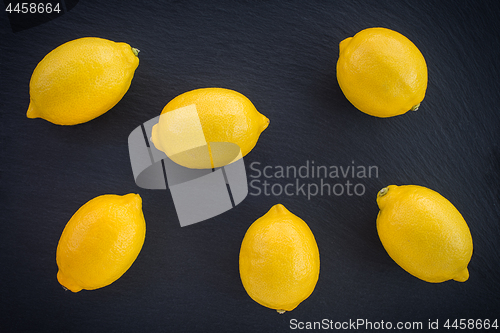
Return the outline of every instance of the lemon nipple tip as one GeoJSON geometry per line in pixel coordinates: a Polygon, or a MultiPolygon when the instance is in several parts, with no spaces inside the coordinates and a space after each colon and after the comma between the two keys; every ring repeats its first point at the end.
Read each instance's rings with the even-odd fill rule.
{"type": "Polygon", "coordinates": [[[273,206],[270,211],[271,212],[274,214],[281,215],[290,213],[289,211],[284,205],[280,204],[277,204],[273,206]]]}
{"type": "Polygon", "coordinates": [[[38,116],[36,111],[34,107],[32,102],[30,100],[30,103],[26,114],[28,118],[33,119],[33,118],[37,118],[40,116],[38,116]]]}
{"type": "Polygon", "coordinates": [[[57,279],[58,281],[65,290],[69,290],[75,293],[80,291],[84,288],[82,288],[75,283],[72,279],[68,278],[59,271],[58,271],[57,275],[57,279]]]}
{"type": "Polygon", "coordinates": [[[342,51],[347,45],[351,41],[352,37],[349,37],[345,39],[340,42],[339,47],[340,52],[342,52],[342,51]]]}
{"type": "Polygon", "coordinates": [[[269,125],[270,123],[270,121],[266,116],[262,115],[261,131],[265,130],[269,125]]]}
{"type": "Polygon", "coordinates": [[[469,277],[469,273],[467,268],[463,269],[458,275],[453,278],[453,280],[460,282],[465,282],[469,277]]]}

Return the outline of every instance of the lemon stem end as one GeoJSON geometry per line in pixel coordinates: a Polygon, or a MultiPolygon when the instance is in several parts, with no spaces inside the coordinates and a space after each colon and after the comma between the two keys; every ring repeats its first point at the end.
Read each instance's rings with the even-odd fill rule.
{"type": "Polygon", "coordinates": [[[388,192],[388,188],[386,187],[382,189],[381,189],[378,194],[379,197],[381,197],[387,194],[388,192]]]}
{"type": "Polygon", "coordinates": [[[136,48],[132,48],[132,51],[137,58],[138,56],[138,55],[140,51],[140,50],[136,48]]]}
{"type": "Polygon", "coordinates": [[[411,111],[417,111],[419,109],[420,105],[420,103],[416,104],[418,105],[413,106],[410,110],[411,111]]]}
{"type": "Polygon", "coordinates": [[[285,313],[287,311],[283,310],[277,310],[277,311],[280,315],[285,313]]]}

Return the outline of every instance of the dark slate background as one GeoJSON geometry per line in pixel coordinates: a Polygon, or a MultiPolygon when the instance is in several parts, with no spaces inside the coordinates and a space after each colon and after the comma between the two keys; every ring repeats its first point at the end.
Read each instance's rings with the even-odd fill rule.
{"type": "MultiPolygon", "coordinates": [[[[343,322],[360,319],[381,322],[438,321],[442,332],[445,319],[499,319],[500,299],[500,165],[499,2],[493,1],[169,1],[141,3],[130,1],[80,1],[72,10],[51,21],[14,33],[5,12],[0,14],[1,196],[0,270],[0,332],[290,332],[290,320],[343,322]],[[127,137],[134,128],[159,114],[166,103],[179,94],[197,88],[218,86],[233,89],[246,95],[272,122],[245,161],[250,181],[250,163],[299,167],[312,160],[316,165],[377,166],[380,174],[370,179],[331,179],[326,181],[362,183],[367,191],[362,196],[282,196],[249,195],[239,206],[221,216],[181,229],[169,191],[142,190],[135,185],[128,156],[127,137]],[[25,115],[29,102],[29,81],[36,64],[50,51],[65,42],[88,35],[126,42],[141,50],[140,63],[128,93],[110,112],[85,124],[69,127],[57,126],[40,119],[27,119],[25,115]],[[418,184],[434,189],[450,200],[466,218],[473,237],[474,247],[468,282],[427,283],[408,274],[390,259],[379,241],[375,225],[378,208],[375,201],[377,191],[388,184],[418,184]],[[118,281],[102,289],[75,293],[64,291],[56,280],[55,250],[63,228],[74,212],[89,199],[105,193],[124,194],[134,192],[141,194],[147,226],[146,243],[134,264],[118,281]],[[427,94],[419,111],[387,119],[374,118],[356,110],[344,97],[335,79],[339,42],[365,28],[378,26],[394,29],[411,39],[426,57],[429,75],[427,94]],[[251,300],[240,283],[238,268],[239,247],[249,225],[276,203],[281,203],[308,223],[317,239],[321,257],[320,277],[314,293],[294,310],[281,316],[251,300]]],[[[272,183],[286,184],[296,179],[268,179],[272,183]]]]}

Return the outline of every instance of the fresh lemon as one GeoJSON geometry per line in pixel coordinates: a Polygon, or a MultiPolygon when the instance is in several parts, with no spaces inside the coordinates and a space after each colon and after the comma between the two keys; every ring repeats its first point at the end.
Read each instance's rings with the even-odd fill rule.
{"type": "Polygon", "coordinates": [[[138,50],[125,43],[118,43],[101,38],[87,37],[70,41],[58,47],[46,55],[34,70],[30,83],[30,102],[27,114],[27,118],[42,118],[55,124],[64,125],[73,125],[83,123],[102,115],[118,103],[128,90],[135,71],[139,63],[138,50]]]}
{"type": "Polygon", "coordinates": [[[340,50],[337,65],[337,78],[341,89],[348,100],[358,109],[370,115],[380,117],[389,117],[403,114],[410,110],[417,110],[425,95],[428,75],[426,62],[421,52],[410,40],[398,32],[384,28],[370,28],[358,32],[354,37],[350,37],[342,41],[339,46],[340,50]]]}
{"type": "Polygon", "coordinates": [[[319,252],[314,236],[307,224],[301,219],[289,211],[282,204],[276,204],[267,213],[252,224],[247,231],[241,245],[239,264],[240,275],[244,287],[250,297],[258,303],[282,313],[293,310],[303,301],[310,296],[314,289],[318,280],[320,267],[319,252]]]}
{"type": "Polygon", "coordinates": [[[60,284],[73,292],[77,292],[83,289],[91,290],[107,286],[122,276],[129,268],[138,256],[144,242],[146,226],[142,210],[142,201],[140,195],[131,193],[123,196],[109,194],[96,197],[85,204],[72,216],[63,231],[57,248],[56,259],[59,270],[57,274],[57,278],[60,284]]]}
{"type": "Polygon", "coordinates": [[[233,90],[221,88],[202,88],[183,93],[172,100],[165,106],[161,114],[158,124],[153,126],[151,140],[156,148],[166,153],[168,157],[178,164],[189,168],[204,169],[223,166],[248,154],[255,146],[262,131],[266,129],[269,124],[269,119],[257,111],[255,107],[249,99],[240,93],[233,90]]]}
{"type": "Polygon", "coordinates": [[[413,185],[399,186],[391,185],[379,191],[377,198],[377,202],[380,209],[377,219],[377,228],[380,239],[385,249],[393,260],[409,273],[425,281],[434,283],[446,281],[451,279],[462,282],[466,281],[469,276],[467,266],[472,256],[473,246],[470,231],[466,222],[458,210],[445,198],[433,190],[420,186],[413,185]]]}

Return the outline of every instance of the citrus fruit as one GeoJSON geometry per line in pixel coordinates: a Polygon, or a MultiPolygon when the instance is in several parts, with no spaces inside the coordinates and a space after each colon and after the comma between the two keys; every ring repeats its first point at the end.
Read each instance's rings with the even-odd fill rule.
{"type": "Polygon", "coordinates": [[[339,46],[339,56],[337,64],[337,78],[341,89],[348,100],[358,109],[367,114],[378,117],[389,117],[403,114],[410,110],[417,110],[425,95],[427,84],[427,67],[424,57],[417,47],[407,38],[398,32],[384,28],[370,28],[358,32],[354,37],[350,37],[342,41],[339,46]]]}
{"type": "Polygon", "coordinates": [[[123,196],[110,194],[98,196],[84,204],[72,217],[64,228],[57,247],[56,259],[59,270],[57,274],[57,279],[62,286],[74,292],[84,289],[91,290],[100,288],[108,285],[120,278],[129,268],[138,256],[144,242],[146,226],[142,210],[142,201],[140,195],[131,193],[123,196]]]}
{"type": "Polygon", "coordinates": [[[276,204],[265,215],[258,219],[250,226],[245,235],[241,245],[239,260],[239,267],[242,283],[249,296],[258,303],[282,313],[293,310],[303,301],[310,296],[316,285],[319,275],[320,264],[318,248],[313,234],[307,224],[301,219],[289,211],[282,204],[276,204]]]}
{"type": "Polygon", "coordinates": [[[467,267],[472,255],[473,247],[470,231],[467,224],[461,214],[448,200],[438,193],[425,187],[413,185],[399,186],[391,185],[380,190],[377,196],[377,202],[380,209],[377,219],[377,230],[381,241],[387,252],[394,261],[409,273],[425,281],[434,283],[446,281],[451,279],[462,282],[467,280],[469,276],[467,267]]]}
{"type": "Polygon", "coordinates": [[[242,94],[233,90],[221,88],[203,88],[186,92],[176,97],[167,104],[162,111],[159,122],[153,126],[151,140],[156,148],[166,153],[168,157],[178,164],[190,168],[205,169],[223,166],[246,155],[254,148],[262,131],[266,129],[269,124],[269,119],[259,113],[250,100],[242,94]]]}
{"type": "Polygon", "coordinates": [[[138,50],[125,43],[117,43],[106,39],[91,37],[87,37],[70,41],[58,47],[46,55],[34,69],[30,82],[30,102],[27,114],[27,118],[42,118],[57,125],[73,125],[83,123],[93,119],[105,113],[120,101],[129,88],[135,71],[139,63],[138,50]]]}

